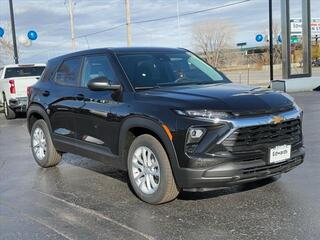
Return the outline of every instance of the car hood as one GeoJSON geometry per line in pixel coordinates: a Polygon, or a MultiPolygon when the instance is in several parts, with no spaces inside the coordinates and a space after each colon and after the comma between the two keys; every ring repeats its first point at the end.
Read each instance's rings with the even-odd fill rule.
{"type": "Polygon", "coordinates": [[[292,108],[293,102],[282,93],[276,92],[258,87],[253,87],[228,83],[223,84],[207,85],[199,85],[171,87],[153,89],[141,92],[141,97],[146,98],[156,104],[168,104],[179,109],[207,109],[225,111],[241,114],[254,114],[263,113],[284,111],[292,108]]]}

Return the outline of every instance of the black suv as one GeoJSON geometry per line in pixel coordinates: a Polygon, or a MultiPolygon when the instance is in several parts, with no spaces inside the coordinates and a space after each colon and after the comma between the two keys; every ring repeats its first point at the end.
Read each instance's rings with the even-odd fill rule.
{"type": "Polygon", "coordinates": [[[302,112],[289,95],[259,88],[233,84],[220,72],[210,66],[188,50],[165,48],[104,48],[73,53],[50,60],[39,82],[29,89],[28,126],[31,136],[31,145],[34,158],[41,167],[51,167],[58,164],[63,153],[69,152],[105,162],[128,172],[130,182],[137,196],[148,203],[159,204],[175,199],[180,190],[193,191],[204,191],[266,178],[287,172],[303,162],[304,154],[301,126],[302,112]]]}

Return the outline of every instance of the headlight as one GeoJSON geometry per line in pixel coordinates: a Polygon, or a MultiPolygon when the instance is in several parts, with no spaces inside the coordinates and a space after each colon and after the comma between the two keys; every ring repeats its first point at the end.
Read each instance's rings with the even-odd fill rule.
{"type": "Polygon", "coordinates": [[[294,109],[295,107],[298,111],[302,112],[302,109],[295,103],[297,102],[293,102],[293,103],[294,109]]]}
{"type": "Polygon", "coordinates": [[[295,101],[293,97],[290,95],[284,92],[281,92],[281,94],[293,102],[295,101]]]}
{"type": "Polygon", "coordinates": [[[299,111],[302,112],[302,110],[297,104],[295,101],[295,99],[290,95],[286,93],[282,93],[282,95],[289,99],[292,103],[294,108],[295,108],[299,111]]]}
{"type": "Polygon", "coordinates": [[[207,119],[212,120],[216,122],[218,122],[222,119],[230,118],[232,115],[226,112],[222,112],[209,110],[186,110],[184,111],[180,110],[176,110],[175,112],[180,115],[185,116],[197,118],[202,119],[207,119]]]}

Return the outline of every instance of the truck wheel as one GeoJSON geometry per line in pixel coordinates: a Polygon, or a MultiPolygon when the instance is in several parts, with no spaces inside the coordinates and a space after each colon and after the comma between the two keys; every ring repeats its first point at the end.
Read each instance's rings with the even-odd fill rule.
{"type": "Polygon", "coordinates": [[[176,184],[167,154],[161,143],[151,135],[145,134],[136,138],[131,145],[128,154],[128,173],[131,184],[135,192],[140,199],[151,204],[159,204],[171,201],[177,197],[179,190],[176,184]]]}
{"type": "Polygon", "coordinates": [[[52,142],[51,136],[49,130],[45,121],[41,119],[36,121],[32,127],[31,134],[31,145],[32,151],[34,158],[38,164],[39,165],[44,168],[52,167],[57,165],[61,160],[62,155],[58,152],[57,152],[52,142]]]}
{"type": "Polygon", "coordinates": [[[4,94],[3,97],[3,102],[4,112],[6,119],[11,120],[9,119],[14,119],[16,118],[16,114],[10,107],[7,103],[5,96],[4,94]]]}

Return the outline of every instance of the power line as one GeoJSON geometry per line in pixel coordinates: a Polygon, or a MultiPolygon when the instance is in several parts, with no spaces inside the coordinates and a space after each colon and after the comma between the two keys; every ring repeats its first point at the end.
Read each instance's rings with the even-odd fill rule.
{"type": "Polygon", "coordinates": [[[126,23],[122,23],[122,24],[115,25],[109,28],[94,32],[87,34],[80,35],[77,37],[75,38],[80,38],[87,37],[93,35],[94,35],[105,32],[113,30],[121,27],[126,26],[126,23]]]}
{"type": "MultiPolygon", "coordinates": [[[[236,2],[219,6],[208,8],[196,11],[188,12],[180,14],[180,17],[185,16],[193,15],[196,14],[210,11],[215,10],[216,10],[224,8],[241,4],[246,3],[252,0],[244,0],[242,1],[236,2]]],[[[163,17],[159,18],[149,19],[150,20],[133,21],[132,24],[148,23],[149,22],[159,21],[176,18],[178,17],[176,15],[172,15],[172,16],[163,17]]]]}
{"type": "MultiPolygon", "coordinates": [[[[224,8],[242,4],[252,1],[250,0],[244,0],[236,2],[235,2],[214,7],[204,9],[196,11],[188,12],[180,14],[180,17],[193,15],[214,10],[222,9],[224,8]]],[[[81,38],[90,36],[105,32],[113,30],[127,25],[127,23],[123,23],[121,24],[115,25],[109,28],[108,28],[98,31],[86,34],[81,35],[75,38],[81,38]]],[[[151,22],[160,21],[176,18],[177,18],[177,15],[174,15],[165,17],[151,19],[136,21],[131,21],[131,24],[138,24],[151,22]]]]}

